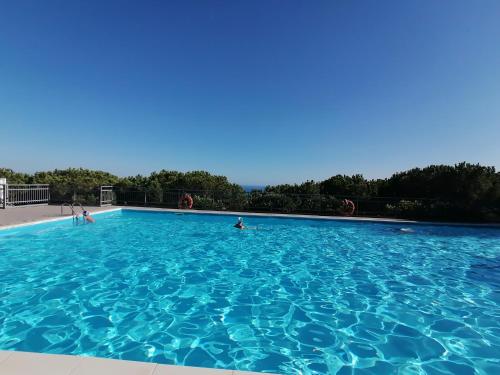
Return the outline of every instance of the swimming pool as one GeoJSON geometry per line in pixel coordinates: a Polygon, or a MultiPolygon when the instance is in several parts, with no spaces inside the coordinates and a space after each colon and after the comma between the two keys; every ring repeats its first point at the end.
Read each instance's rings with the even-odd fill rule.
{"type": "Polygon", "coordinates": [[[418,225],[403,225],[410,230],[400,231],[402,225],[357,222],[246,217],[245,224],[258,226],[258,230],[240,231],[232,227],[234,216],[160,213],[123,210],[96,216],[97,224],[74,226],[70,220],[0,231],[0,349],[87,355],[174,364],[293,374],[352,374],[389,374],[393,373],[414,374],[486,374],[500,373],[500,233],[499,229],[418,225]]]}

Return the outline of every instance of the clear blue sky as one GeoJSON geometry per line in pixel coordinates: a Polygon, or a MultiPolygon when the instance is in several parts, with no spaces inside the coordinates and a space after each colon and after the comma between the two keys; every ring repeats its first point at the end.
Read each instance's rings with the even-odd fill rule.
{"type": "Polygon", "coordinates": [[[320,179],[339,173],[362,173],[368,177],[385,177],[396,171],[429,164],[468,161],[500,167],[500,0],[317,1],[121,1],[18,1],[0,1],[0,165],[27,172],[73,166],[107,170],[120,175],[145,174],[164,168],[184,171],[200,169],[228,176],[232,181],[245,184],[299,182],[309,179],[320,179]]]}

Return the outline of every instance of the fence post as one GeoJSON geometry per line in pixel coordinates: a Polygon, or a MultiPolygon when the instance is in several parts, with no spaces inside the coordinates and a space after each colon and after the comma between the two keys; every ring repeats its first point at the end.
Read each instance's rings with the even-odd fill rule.
{"type": "Polygon", "coordinates": [[[147,193],[145,189],[144,194],[144,206],[146,206],[147,200],[147,193]]]}
{"type": "Polygon", "coordinates": [[[4,209],[6,208],[7,196],[7,184],[4,184],[0,185],[2,188],[2,208],[4,209]]]}

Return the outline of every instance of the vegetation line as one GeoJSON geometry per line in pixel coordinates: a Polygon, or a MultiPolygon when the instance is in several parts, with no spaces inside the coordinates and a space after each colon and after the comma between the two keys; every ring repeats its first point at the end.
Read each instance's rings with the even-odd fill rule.
{"type": "MultiPolygon", "coordinates": [[[[500,173],[493,167],[463,162],[455,165],[433,165],[423,168],[416,168],[393,174],[390,178],[369,180],[360,175],[336,175],[322,181],[307,181],[299,184],[267,186],[262,193],[255,191],[247,194],[240,185],[232,183],[224,176],[213,175],[203,171],[182,172],[163,170],[144,176],[119,177],[107,172],[73,168],[28,174],[15,172],[6,168],[0,168],[0,177],[6,177],[9,184],[24,183],[50,184],[53,197],[61,196],[61,201],[69,193],[82,195],[81,199],[85,199],[85,194],[102,185],[115,185],[126,203],[141,202],[145,204],[170,206],[175,205],[177,197],[175,191],[189,191],[194,195],[196,208],[211,209],[239,209],[246,210],[330,214],[342,214],[342,199],[347,197],[357,200],[357,214],[436,220],[500,222],[500,173]]],[[[94,199],[94,195],[86,194],[94,199]]]]}

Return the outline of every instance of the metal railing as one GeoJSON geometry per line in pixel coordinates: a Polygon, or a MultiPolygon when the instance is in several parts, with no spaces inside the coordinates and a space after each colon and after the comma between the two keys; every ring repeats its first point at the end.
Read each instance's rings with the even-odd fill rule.
{"type": "MultiPolygon", "coordinates": [[[[437,199],[399,197],[350,196],[327,194],[300,194],[271,191],[260,191],[244,192],[238,189],[214,190],[179,189],[165,189],[160,186],[102,186],[74,184],[38,184],[0,184],[0,208],[31,205],[59,204],[67,202],[79,202],[87,206],[106,206],[115,204],[120,205],[177,208],[181,197],[187,193],[193,198],[193,209],[200,210],[234,211],[309,214],[330,216],[335,215],[347,215],[348,211],[343,203],[344,199],[353,200],[355,207],[354,216],[392,217],[440,220],[461,217],[473,220],[482,220],[479,212],[459,206],[456,202],[437,199]]],[[[488,213],[494,217],[500,217],[500,205],[489,208],[488,213]]]]}
{"type": "Polygon", "coordinates": [[[113,204],[136,206],[150,206],[172,208],[177,208],[179,200],[185,193],[190,194],[194,200],[193,209],[202,210],[286,213],[325,215],[345,215],[347,210],[343,202],[344,199],[352,200],[356,208],[353,216],[393,216],[402,217],[405,213],[400,210],[401,203],[412,205],[411,209],[414,214],[423,214],[434,201],[430,199],[391,197],[367,197],[321,194],[295,194],[264,191],[243,192],[237,191],[199,190],[183,189],[170,189],[139,187],[114,187],[113,204]]]}
{"type": "Polygon", "coordinates": [[[159,186],[106,186],[63,184],[43,185],[0,185],[0,208],[27,205],[72,203],[79,202],[87,206],[97,206],[120,205],[177,208],[181,197],[187,193],[193,198],[193,209],[200,210],[256,212],[294,214],[305,214],[333,216],[350,214],[343,200],[348,199],[353,201],[356,206],[353,216],[393,217],[421,219],[438,219],[463,216],[465,211],[459,211],[449,202],[432,199],[397,197],[351,196],[325,194],[297,194],[284,192],[260,191],[244,192],[238,189],[214,190],[179,189],[165,189],[159,186]]]}
{"type": "Polygon", "coordinates": [[[100,186],[99,202],[99,206],[107,206],[112,205],[114,200],[115,200],[113,188],[115,187],[111,186],[100,186]]]}
{"type": "Polygon", "coordinates": [[[1,202],[0,207],[3,208],[19,206],[46,205],[50,202],[50,189],[48,184],[3,184],[0,189],[1,190],[0,197],[1,202]]]}

